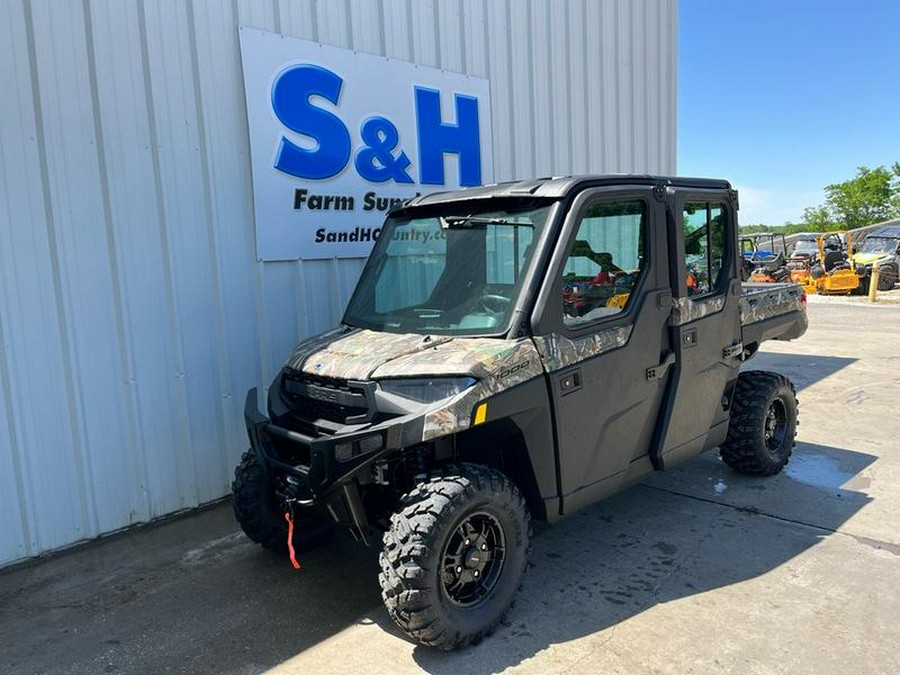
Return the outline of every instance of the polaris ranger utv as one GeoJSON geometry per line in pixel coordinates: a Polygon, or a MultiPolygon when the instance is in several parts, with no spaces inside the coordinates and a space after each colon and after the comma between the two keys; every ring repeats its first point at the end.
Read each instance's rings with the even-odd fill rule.
{"type": "Polygon", "coordinates": [[[467,645],[491,632],[509,607],[525,572],[531,517],[552,522],[617,492],[654,471],[662,471],[717,446],[725,463],[744,474],[773,475],[785,467],[794,446],[797,406],[793,385],[773,372],[739,372],[765,339],[794,339],[806,331],[805,297],[797,284],[741,284],[737,228],[737,194],[726,181],[642,176],[584,176],[517,182],[415,198],[389,214],[338,328],[300,343],[269,389],[266,413],[260,412],[255,388],[248,393],[245,416],[251,446],[236,471],[233,487],[235,515],[249,538],[275,551],[303,550],[323,542],[334,529],[343,529],[368,546],[382,538],[379,580],[389,614],[406,633],[423,644],[447,650],[467,645]]]}

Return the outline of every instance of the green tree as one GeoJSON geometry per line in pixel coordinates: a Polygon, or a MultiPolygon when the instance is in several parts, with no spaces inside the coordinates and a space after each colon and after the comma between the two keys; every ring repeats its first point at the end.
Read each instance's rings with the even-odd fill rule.
{"type": "MultiPolygon", "coordinates": [[[[890,169],[883,166],[873,169],[864,166],[858,167],[856,176],[850,180],[825,186],[826,207],[832,218],[843,228],[852,229],[891,218],[900,214],[900,185],[897,180],[900,176],[900,163],[895,163],[890,169]]],[[[808,211],[816,212],[824,207],[817,207],[817,209],[807,209],[804,213],[804,220],[808,211]]]]}
{"type": "Polygon", "coordinates": [[[832,218],[830,210],[827,206],[805,207],[801,220],[799,224],[802,229],[796,229],[795,231],[825,232],[835,228],[835,224],[832,218]]]}
{"type": "MultiPolygon", "coordinates": [[[[892,215],[889,217],[896,217],[900,216],[900,186],[899,181],[894,183],[895,186],[894,193],[892,200],[892,215]]],[[[895,177],[900,178],[900,162],[896,162],[892,165],[891,170],[895,177]]]]}
{"type": "Polygon", "coordinates": [[[747,233],[768,232],[774,229],[770,226],[762,224],[746,224],[739,227],[739,231],[742,233],[747,233]]]}

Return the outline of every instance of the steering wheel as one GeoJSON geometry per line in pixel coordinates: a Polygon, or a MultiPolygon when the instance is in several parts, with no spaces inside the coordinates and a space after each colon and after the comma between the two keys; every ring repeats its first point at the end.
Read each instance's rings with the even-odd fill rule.
{"type": "Polygon", "coordinates": [[[477,302],[479,307],[492,314],[502,313],[507,309],[510,303],[510,299],[504,296],[495,294],[485,294],[480,297],[477,302]]]}

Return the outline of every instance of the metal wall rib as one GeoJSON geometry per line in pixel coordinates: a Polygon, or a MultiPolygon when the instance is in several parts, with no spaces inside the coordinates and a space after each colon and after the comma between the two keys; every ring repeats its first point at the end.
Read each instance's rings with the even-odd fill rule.
{"type": "Polygon", "coordinates": [[[677,0],[271,0],[130,0],[9,0],[0,4],[0,392],[0,565],[216,499],[227,493],[232,468],[246,444],[241,412],[245,390],[270,381],[298,338],[334,325],[362,266],[361,259],[262,264],[255,260],[251,177],[237,27],[243,25],[490,78],[492,93],[495,180],[585,172],[675,172],[677,0]]]}

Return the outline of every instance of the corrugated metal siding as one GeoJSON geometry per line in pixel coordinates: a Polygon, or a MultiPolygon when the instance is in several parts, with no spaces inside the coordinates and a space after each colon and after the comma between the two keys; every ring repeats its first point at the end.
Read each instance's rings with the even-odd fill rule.
{"type": "Polygon", "coordinates": [[[231,470],[246,443],[241,414],[246,389],[270,382],[297,339],[335,325],[362,265],[361,259],[258,264],[255,254],[248,137],[236,27],[243,25],[490,78],[496,180],[578,172],[675,172],[676,0],[571,0],[474,0],[427,2],[419,0],[235,1],[9,0],[0,4],[0,335],[0,565],[218,498],[228,492],[231,470]]]}

